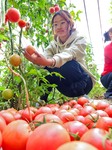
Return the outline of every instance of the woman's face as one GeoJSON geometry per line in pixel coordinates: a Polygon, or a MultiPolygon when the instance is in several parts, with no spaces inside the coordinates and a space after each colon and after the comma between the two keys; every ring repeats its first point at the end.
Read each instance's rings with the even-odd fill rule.
{"type": "Polygon", "coordinates": [[[54,34],[58,36],[61,41],[64,42],[67,40],[70,35],[70,25],[64,18],[59,15],[58,15],[54,18],[53,25],[53,30],[54,34]]]}

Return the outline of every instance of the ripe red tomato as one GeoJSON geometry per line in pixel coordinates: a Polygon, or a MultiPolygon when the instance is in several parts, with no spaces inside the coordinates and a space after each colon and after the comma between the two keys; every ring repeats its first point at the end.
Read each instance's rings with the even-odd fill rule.
{"type": "Polygon", "coordinates": [[[71,109],[71,106],[67,104],[62,104],[60,107],[60,109],[64,109],[67,110],[71,109]]]}
{"type": "Polygon", "coordinates": [[[76,117],[75,115],[75,121],[79,121],[83,123],[84,125],[85,123],[85,117],[81,115],[77,115],[76,117]]]}
{"type": "Polygon", "coordinates": [[[106,107],[104,111],[108,114],[108,116],[112,118],[112,104],[110,105],[107,107],[106,107]]]}
{"type": "Polygon", "coordinates": [[[52,110],[48,107],[47,106],[43,106],[39,108],[36,113],[35,112],[34,119],[38,114],[45,113],[52,114],[52,110]]]}
{"type": "Polygon", "coordinates": [[[109,103],[105,101],[99,101],[97,105],[96,104],[96,109],[99,110],[103,110],[110,105],[109,104],[109,103]]]}
{"type": "Polygon", "coordinates": [[[0,130],[2,133],[5,127],[6,127],[6,123],[5,119],[1,116],[0,117],[0,130]]]}
{"type": "Polygon", "coordinates": [[[49,11],[52,15],[55,11],[55,8],[54,7],[50,7],[49,10],[49,11]]]}
{"type": "Polygon", "coordinates": [[[13,121],[15,120],[14,116],[10,111],[9,113],[6,109],[6,111],[1,111],[0,114],[4,119],[6,123],[7,124],[8,124],[13,121]]]}
{"type": "Polygon", "coordinates": [[[19,113],[21,113],[21,118],[24,120],[28,121],[32,121],[34,117],[34,112],[28,109],[25,109],[19,113]]]}
{"type": "Polygon", "coordinates": [[[80,110],[84,107],[82,106],[81,105],[77,103],[77,104],[74,105],[73,108],[78,108],[76,109],[80,110]]]}
{"type": "Polygon", "coordinates": [[[21,29],[22,28],[26,26],[26,21],[25,21],[21,19],[18,21],[18,25],[21,29]]]}
{"type": "Polygon", "coordinates": [[[80,140],[81,141],[86,142],[94,146],[100,150],[112,150],[112,143],[109,139],[105,139],[105,135],[106,136],[108,132],[105,130],[97,128],[92,128],[94,129],[90,129],[85,133],[84,133],[80,140]]]}
{"type": "Polygon", "coordinates": [[[70,121],[73,121],[75,118],[75,116],[71,113],[67,111],[66,112],[62,112],[62,113],[56,115],[63,121],[63,123],[70,121]]]}
{"type": "Polygon", "coordinates": [[[70,100],[68,103],[72,108],[76,103],[77,105],[77,101],[73,99],[74,100],[70,100]]]}
{"type": "Polygon", "coordinates": [[[9,8],[7,11],[6,15],[7,19],[11,22],[14,22],[15,23],[16,21],[17,23],[20,18],[20,14],[19,10],[16,10],[18,9],[11,7],[13,8],[9,8]]]}
{"type": "Polygon", "coordinates": [[[101,117],[108,117],[108,114],[103,110],[96,110],[95,112],[101,117]]]}
{"type": "Polygon", "coordinates": [[[48,122],[54,122],[62,124],[62,120],[57,116],[53,114],[42,113],[38,115],[37,115],[34,120],[35,121],[37,121],[37,123],[40,122],[45,122],[43,121],[48,122]]]}
{"type": "Polygon", "coordinates": [[[2,134],[0,130],[0,149],[2,145],[2,134]]]}
{"type": "Polygon", "coordinates": [[[5,128],[2,135],[3,140],[2,143],[3,150],[25,150],[26,148],[26,143],[28,139],[28,138],[32,132],[30,127],[28,123],[26,121],[22,120],[18,120],[14,121],[8,124],[5,128]]]}
{"type": "Polygon", "coordinates": [[[110,128],[112,128],[112,118],[108,117],[100,117],[96,123],[96,127],[99,128],[109,131],[110,128]]]}
{"type": "Polygon", "coordinates": [[[92,113],[91,113],[85,117],[85,124],[90,130],[90,128],[94,128],[96,125],[97,120],[99,119],[99,115],[94,112],[92,113]]]}
{"type": "Polygon", "coordinates": [[[57,5],[54,6],[55,12],[56,12],[60,10],[60,7],[57,5]]]}
{"type": "Polygon", "coordinates": [[[81,105],[82,106],[86,103],[90,102],[89,101],[89,99],[86,99],[88,98],[81,96],[83,97],[79,97],[77,100],[77,103],[81,105]]]}
{"type": "Polygon", "coordinates": [[[83,116],[86,116],[95,111],[95,109],[91,106],[86,106],[82,109],[81,109],[79,114],[83,116]]]}
{"type": "Polygon", "coordinates": [[[57,150],[99,150],[97,148],[88,143],[83,142],[79,141],[71,141],[73,142],[68,142],[64,144],[63,143],[60,147],[59,146],[57,150]]]}
{"type": "Polygon", "coordinates": [[[69,134],[63,126],[57,123],[45,123],[47,124],[43,124],[36,128],[30,136],[27,142],[26,149],[27,150],[37,150],[35,149],[42,150],[55,150],[61,145],[65,143],[70,141],[70,137],[69,134]]]}
{"type": "Polygon", "coordinates": [[[63,125],[65,128],[70,134],[71,141],[77,140],[81,140],[80,139],[84,133],[88,131],[88,129],[86,125],[78,121],[70,121],[63,124],[63,125]],[[75,136],[73,136],[74,133],[75,136]]]}

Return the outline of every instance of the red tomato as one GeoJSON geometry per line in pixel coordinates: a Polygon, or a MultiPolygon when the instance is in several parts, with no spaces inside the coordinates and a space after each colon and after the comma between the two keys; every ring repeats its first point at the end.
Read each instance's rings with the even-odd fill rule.
{"type": "Polygon", "coordinates": [[[81,108],[79,115],[86,116],[95,111],[95,109],[91,106],[85,106],[82,110],[81,108]]]}
{"type": "Polygon", "coordinates": [[[13,8],[9,8],[7,11],[6,15],[7,19],[11,22],[14,22],[15,23],[16,21],[17,23],[20,18],[20,14],[19,10],[16,10],[18,9],[11,7],[13,8]]]}
{"type": "Polygon", "coordinates": [[[108,116],[112,118],[112,104],[107,107],[106,108],[104,111],[108,114],[108,116]]]}
{"type": "Polygon", "coordinates": [[[99,101],[97,105],[96,104],[96,109],[99,110],[103,110],[110,105],[109,104],[109,103],[105,101],[99,101]]]}
{"type": "Polygon", "coordinates": [[[0,149],[2,145],[2,134],[0,130],[0,149]]]}
{"type": "Polygon", "coordinates": [[[46,104],[46,106],[51,108],[54,107],[58,107],[59,109],[60,105],[58,104],[46,104]]]}
{"type": "Polygon", "coordinates": [[[25,108],[27,109],[25,109],[22,111],[21,112],[21,118],[27,121],[32,121],[34,117],[34,112],[29,109],[25,108]]]}
{"type": "Polygon", "coordinates": [[[73,121],[75,118],[75,117],[72,113],[68,112],[64,112],[62,113],[61,113],[57,115],[63,122],[64,123],[69,121],[73,121]]]}
{"type": "Polygon", "coordinates": [[[55,150],[61,145],[65,143],[70,141],[70,137],[69,134],[64,127],[57,123],[45,123],[47,124],[43,124],[36,128],[30,136],[27,142],[26,149],[27,150],[37,150],[35,149],[42,150],[55,150]]]}
{"type": "Polygon", "coordinates": [[[83,107],[79,104],[75,104],[73,107],[74,108],[78,108],[76,109],[81,110],[83,107]]]}
{"type": "Polygon", "coordinates": [[[25,21],[21,19],[18,21],[18,25],[21,29],[22,28],[26,26],[26,21],[25,21]]]}
{"type": "Polygon", "coordinates": [[[0,112],[0,114],[4,119],[6,121],[6,125],[7,124],[15,120],[14,116],[10,111],[9,113],[6,109],[6,111],[0,112]]]}
{"type": "Polygon", "coordinates": [[[5,119],[1,116],[0,117],[0,130],[2,133],[5,127],[6,127],[6,123],[5,119]]]}
{"type": "Polygon", "coordinates": [[[73,142],[68,142],[64,144],[63,144],[60,146],[59,146],[57,150],[99,150],[97,148],[88,143],[83,142],[79,141],[71,141],[73,142]]]}
{"type": "Polygon", "coordinates": [[[49,10],[49,11],[52,15],[55,11],[55,8],[54,7],[50,7],[49,10]]]}
{"type": "Polygon", "coordinates": [[[101,117],[108,117],[108,114],[103,110],[96,110],[96,113],[101,117]]]}
{"type": "Polygon", "coordinates": [[[82,106],[86,103],[90,102],[88,101],[90,100],[85,97],[80,97],[77,99],[77,103],[81,105],[82,106]]]}
{"type": "Polygon", "coordinates": [[[78,121],[83,122],[81,123],[85,124],[85,117],[80,115],[76,115],[78,116],[75,116],[75,120],[78,121]]]}
{"type": "Polygon", "coordinates": [[[3,139],[2,145],[3,149],[4,150],[25,150],[26,148],[26,143],[30,134],[32,133],[31,129],[29,125],[26,121],[22,120],[16,120],[12,122],[7,125],[4,130],[2,135],[3,139]]]}
{"type": "Polygon", "coordinates": [[[97,120],[99,119],[99,115],[95,113],[90,113],[89,115],[85,116],[85,124],[90,130],[90,128],[94,128],[96,125],[97,120]]]}
{"type": "Polygon", "coordinates": [[[75,100],[71,100],[67,103],[72,107],[76,104],[77,104],[77,101],[75,100]]]}
{"type": "Polygon", "coordinates": [[[22,119],[22,115],[18,112],[14,114],[14,116],[15,120],[22,119]]]}
{"type": "Polygon", "coordinates": [[[79,110],[74,108],[70,108],[72,109],[69,110],[67,111],[71,113],[75,116],[77,116],[79,112],[79,110]]]}
{"type": "Polygon", "coordinates": [[[99,128],[109,131],[110,128],[112,128],[112,118],[108,117],[103,117],[99,118],[96,124],[96,127],[99,128]]]}
{"type": "Polygon", "coordinates": [[[81,140],[80,139],[84,133],[88,131],[88,129],[86,125],[78,121],[70,121],[63,124],[63,125],[65,128],[70,134],[71,141],[77,140],[81,140]],[[74,135],[76,136],[73,136],[74,135]]]}
{"type": "Polygon", "coordinates": [[[55,11],[56,12],[60,10],[60,9],[59,5],[55,5],[54,7],[55,11]]]}
{"type": "Polygon", "coordinates": [[[52,112],[51,108],[50,108],[46,106],[43,106],[38,109],[37,110],[37,111],[34,116],[34,119],[38,114],[45,113],[52,114],[52,112]]]}
{"type": "Polygon", "coordinates": [[[48,122],[54,122],[62,124],[62,120],[57,116],[53,114],[50,114],[42,113],[38,115],[37,115],[34,120],[35,121],[38,123],[39,122],[45,122],[43,121],[48,122]]]}
{"type": "Polygon", "coordinates": [[[90,129],[84,134],[83,135],[80,140],[81,141],[86,142],[94,146],[100,150],[112,150],[112,142],[108,139],[104,139],[108,132],[105,130],[97,128],[92,128],[94,129],[90,129]]]}
{"type": "Polygon", "coordinates": [[[59,109],[57,106],[52,106],[54,107],[50,107],[51,110],[54,115],[59,109]]]}
{"type": "Polygon", "coordinates": [[[60,106],[60,109],[63,109],[67,110],[71,109],[71,106],[67,104],[64,104],[60,106]]]}

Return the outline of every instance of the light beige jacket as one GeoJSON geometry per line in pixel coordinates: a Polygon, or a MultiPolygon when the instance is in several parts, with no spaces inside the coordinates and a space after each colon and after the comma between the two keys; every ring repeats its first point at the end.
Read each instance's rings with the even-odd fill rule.
{"type": "Polygon", "coordinates": [[[57,38],[57,40],[52,41],[49,46],[45,49],[44,53],[45,57],[50,58],[54,58],[56,61],[56,65],[53,67],[60,67],[67,62],[74,59],[75,60],[79,63],[80,63],[80,64],[85,71],[90,75],[93,81],[94,84],[95,82],[95,78],[87,69],[85,63],[85,49],[87,44],[84,38],[84,37],[79,36],[77,31],[75,30],[67,40],[64,44],[60,43],[59,38],[57,38]]]}

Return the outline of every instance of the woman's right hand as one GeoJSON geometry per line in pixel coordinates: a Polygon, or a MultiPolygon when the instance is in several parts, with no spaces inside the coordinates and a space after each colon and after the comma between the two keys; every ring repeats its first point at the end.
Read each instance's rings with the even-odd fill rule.
{"type": "Polygon", "coordinates": [[[25,48],[23,55],[24,53],[25,58],[34,64],[44,66],[52,66],[53,63],[54,65],[54,59],[50,58],[52,59],[48,59],[46,58],[41,54],[40,54],[36,51],[35,51],[31,53],[29,53],[25,48]]]}

